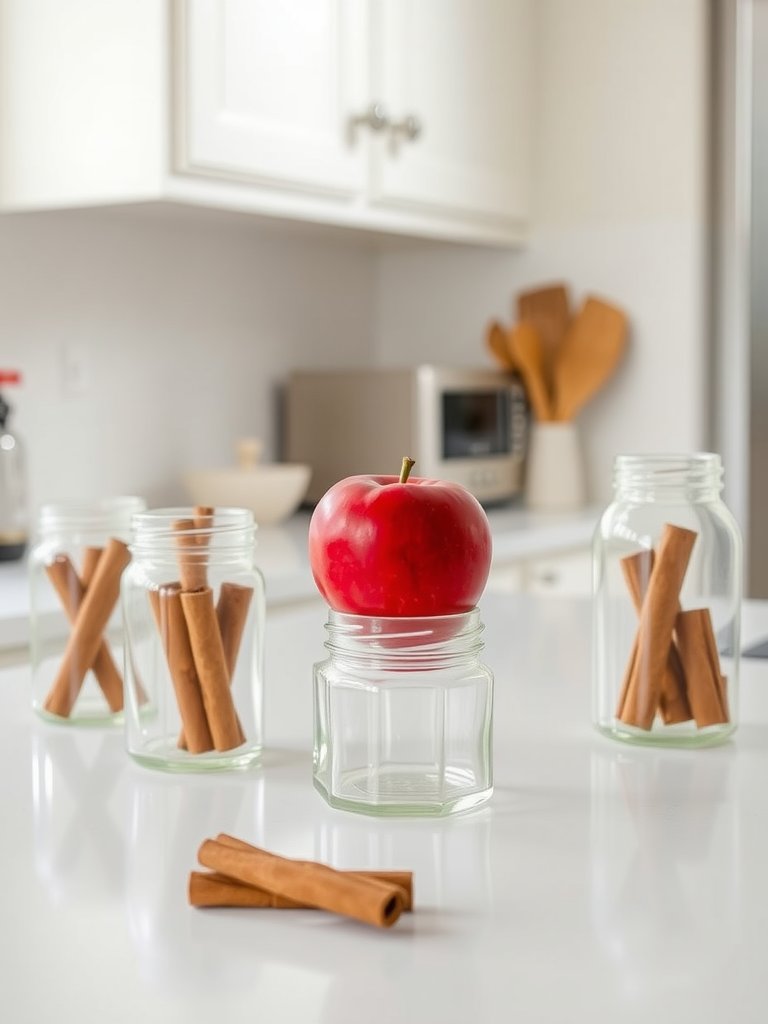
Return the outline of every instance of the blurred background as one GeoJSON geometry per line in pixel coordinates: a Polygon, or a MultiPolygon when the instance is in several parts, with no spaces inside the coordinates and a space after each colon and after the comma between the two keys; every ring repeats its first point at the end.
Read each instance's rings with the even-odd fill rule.
{"type": "Polygon", "coordinates": [[[746,532],[750,593],[768,597],[766,446],[768,442],[768,0],[302,0],[0,0],[0,368],[20,370],[23,379],[6,394],[27,449],[30,508],[51,499],[137,492],[154,505],[183,501],[182,476],[192,468],[229,462],[236,437],[260,437],[268,461],[283,459],[282,396],[288,375],[301,368],[389,367],[425,363],[492,368],[484,337],[490,319],[511,323],[517,293],[549,281],[566,282],[576,303],[593,293],[615,302],[629,318],[628,348],[617,373],[578,419],[591,503],[610,496],[612,458],[619,452],[719,450],[726,466],[726,498],[746,532]]]}

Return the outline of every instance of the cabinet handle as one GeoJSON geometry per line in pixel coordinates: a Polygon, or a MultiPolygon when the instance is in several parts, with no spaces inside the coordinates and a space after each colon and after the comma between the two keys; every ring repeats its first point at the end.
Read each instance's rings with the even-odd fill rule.
{"type": "Polygon", "coordinates": [[[409,141],[414,141],[422,134],[422,125],[420,121],[416,116],[411,114],[406,116],[402,121],[389,124],[390,131],[395,138],[402,136],[409,141]]]}
{"type": "Polygon", "coordinates": [[[385,130],[390,127],[391,122],[384,106],[380,103],[374,101],[363,114],[352,117],[351,121],[352,127],[363,126],[367,127],[374,132],[380,132],[385,130]]]}

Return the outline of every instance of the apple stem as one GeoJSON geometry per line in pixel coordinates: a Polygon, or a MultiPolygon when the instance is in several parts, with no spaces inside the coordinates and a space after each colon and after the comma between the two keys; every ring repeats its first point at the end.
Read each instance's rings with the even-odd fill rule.
{"type": "Polygon", "coordinates": [[[412,469],[415,464],[415,460],[407,456],[403,457],[399,480],[400,483],[406,483],[412,469]]]}

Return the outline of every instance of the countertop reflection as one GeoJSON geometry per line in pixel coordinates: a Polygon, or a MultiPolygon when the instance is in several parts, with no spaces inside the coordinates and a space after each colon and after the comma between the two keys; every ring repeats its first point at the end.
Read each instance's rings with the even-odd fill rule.
{"type": "MultiPolygon", "coordinates": [[[[594,733],[589,720],[590,609],[587,601],[490,595],[483,602],[488,662],[496,674],[494,797],[480,811],[444,820],[375,819],[329,809],[311,786],[311,665],[322,654],[324,611],[319,601],[268,614],[266,719],[268,746],[260,769],[211,777],[167,775],[139,767],[124,754],[121,731],[56,727],[37,720],[30,709],[28,671],[24,666],[0,672],[0,748],[5,826],[0,852],[4,892],[0,939],[4,1021],[227,1021],[365,1022],[628,1021],[642,1020],[719,1021],[736,1010],[742,1021],[763,1021],[768,990],[764,963],[768,849],[768,662],[745,662],[742,674],[742,726],[732,744],[712,750],[672,751],[621,746],[594,733]],[[193,910],[187,905],[186,886],[201,840],[224,830],[289,857],[312,858],[343,868],[400,868],[414,871],[415,909],[386,933],[310,910],[193,910]]],[[[768,632],[768,605],[748,607],[746,638],[768,632]]]]}

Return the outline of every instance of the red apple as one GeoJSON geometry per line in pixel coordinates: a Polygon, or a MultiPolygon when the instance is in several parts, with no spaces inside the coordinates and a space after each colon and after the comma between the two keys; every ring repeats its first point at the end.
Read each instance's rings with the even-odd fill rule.
{"type": "Polygon", "coordinates": [[[309,526],[309,557],[314,579],[325,600],[334,610],[370,616],[439,616],[469,611],[476,605],[487,580],[491,557],[491,539],[487,516],[476,498],[458,483],[424,478],[407,478],[413,460],[404,460],[402,476],[357,476],[346,478],[329,488],[316,507],[309,526]]]}

